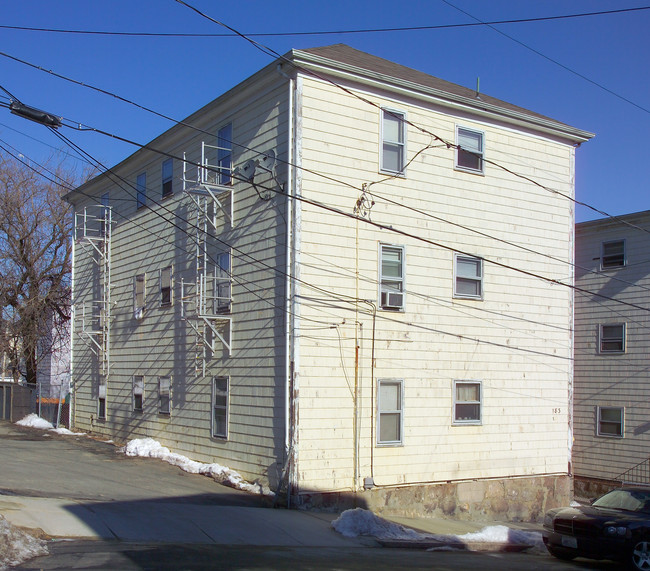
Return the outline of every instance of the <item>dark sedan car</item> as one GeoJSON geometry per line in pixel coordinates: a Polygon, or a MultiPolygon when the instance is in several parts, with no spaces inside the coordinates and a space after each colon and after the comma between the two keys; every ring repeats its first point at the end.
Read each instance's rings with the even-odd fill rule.
{"type": "Polygon", "coordinates": [[[560,559],[572,559],[579,556],[594,559],[607,559],[625,561],[632,569],[650,571],[650,489],[638,488],[619,488],[608,493],[586,506],[553,509],[547,512],[544,521],[543,540],[549,552],[560,559]]]}

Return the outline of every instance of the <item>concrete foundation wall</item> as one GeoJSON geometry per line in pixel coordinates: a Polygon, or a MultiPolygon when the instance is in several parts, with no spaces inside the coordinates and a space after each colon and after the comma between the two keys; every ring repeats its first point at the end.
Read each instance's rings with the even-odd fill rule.
{"type": "Polygon", "coordinates": [[[356,493],[302,494],[297,498],[298,506],[307,509],[346,509],[357,507],[368,509],[379,515],[399,515],[409,517],[430,517],[474,521],[506,521],[541,522],[547,509],[569,505],[573,494],[571,477],[567,475],[558,475],[487,480],[480,480],[383,488],[375,488],[356,493]]]}

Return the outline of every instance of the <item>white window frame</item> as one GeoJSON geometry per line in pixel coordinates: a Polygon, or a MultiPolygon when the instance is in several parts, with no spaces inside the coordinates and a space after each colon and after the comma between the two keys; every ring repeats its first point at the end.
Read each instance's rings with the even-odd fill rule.
{"type": "Polygon", "coordinates": [[[377,446],[399,446],[403,445],[404,435],[404,379],[378,379],[377,384],[377,403],[376,438],[377,446]],[[399,415],[398,428],[399,434],[397,439],[389,440],[382,440],[382,418],[388,416],[394,416],[399,415]],[[398,390],[397,396],[399,400],[397,409],[384,409],[384,404],[382,401],[382,385],[392,385],[397,386],[398,390]]]}
{"type": "Polygon", "coordinates": [[[145,377],[142,375],[134,375],[132,381],[133,382],[132,389],[132,408],[133,412],[143,412],[144,408],[144,404],[145,392],[144,393],[145,385],[145,377]],[[140,398],[140,405],[138,408],[136,405],[138,395],[140,398]]]}
{"type": "Polygon", "coordinates": [[[139,209],[145,207],[147,202],[146,172],[138,174],[136,181],[136,208],[139,209]]]}
{"type": "Polygon", "coordinates": [[[465,379],[461,380],[453,380],[453,389],[452,425],[481,425],[483,416],[483,391],[482,382],[479,380],[470,380],[465,379]],[[478,386],[479,397],[478,400],[460,400],[458,397],[458,388],[464,385],[478,386]],[[466,405],[478,406],[478,418],[467,419],[459,418],[458,409],[456,407],[466,405]]]}
{"type": "Polygon", "coordinates": [[[598,335],[598,349],[600,354],[621,354],[626,352],[626,323],[613,323],[611,324],[599,324],[598,335]],[[606,337],[604,334],[604,327],[621,327],[621,335],[616,337],[610,336],[606,337]],[[603,347],[604,343],[618,342],[620,339],[621,349],[606,349],[603,347]]]}
{"type": "Polygon", "coordinates": [[[380,135],[380,172],[397,175],[405,176],[406,172],[407,140],[407,133],[406,112],[395,109],[384,107],[381,108],[380,135]],[[387,116],[393,119],[397,118],[399,122],[399,133],[401,140],[394,141],[386,139],[385,131],[385,124],[387,116]],[[386,166],[385,153],[385,146],[389,146],[398,150],[399,162],[398,169],[393,169],[386,166]]]}
{"type": "Polygon", "coordinates": [[[233,158],[233,127],[232,123],[227,123],[219,128],[217,134],[217,184],[221,186],[228,186],[232,184],[233,158]]]}
{"type": "Polygon", "coordinates": [[[400,245],[380,243],[378,252],[379,288],[379,308],[383,310],[394,311],[405,311],[406,292],[405,275],[405,247],[400,245]],[[401,276],[397,277],[384,275],[384,251],[398,251],[400,254],[400,264],[401,276]]]}
{"type": "Polygon", "coordinates": [[[97,418],[100,420],[106,420],[107,400],[107,384],[105,378],[100,378],[98,386],[97,411],[97,418]]]}
{"type": "Polygon", "coordinates": [[[455,169],[460,171],[477,174],[484,174],[485,170],[485,133],[479,130],[458,125],[456,125],[456,141],[455,164],[455,169]],[[461,132],[464,132],[468,134],[477,135],[480,137],[480,149],[473,149],[465,148],[464,152],[478,158],[479,168],[473,168],[473,167],[460,164],[463,154],[463,150],[461,147],[461,132]]]}
{"type": "Polygon", "coordinates": [[[483,300],[484,292],[484,285],[483,258],[456,253],[454,254],[453,281],[453,294],[454,298],[465,299],[483,300]],[[459,260],[464,261],[478,262],[480,273],[478,277],[459,275],[458,268],[458,264],[459,260]],[[470,294],[459,292],[458,283],[459,280],[465,280],[477,283],[480,291],[479,295],[470,294]]]}
{"type": "Polygon", "coordinates": [[[161,194],[162,198],[166,198],[173,195],[173,158],[168,158],[162,162],[161,169],[161,194]]]}
{"type": "Polygon", "coordinates": [[[212,414],[211,421],[211,433],[213,437],[228,440],[228,431],[230,410],[230,381],[229,377],[217,377],[212,378],[212,405],[211,410],[212,414]],[[218,432],[216,419],[218,410],[224,419],[224,424],[225,428],[223,432],[218,432]],[[217,404],[217,396],[221,396],[225,397],[225,405],[217,404]],[[225,383],[225,389],[218,387],[218,383],[225,383]]]}
{"type": "Polygon", "coordinates": [[[230,313],[232,306],[232,256],[230,251],[220,252],[216,254],[215,283],[216,311],[218,314],[230,313]],[[226,260],[225,265],[223,260],[226,260]]]}
{"type": "Polygon", "coordinates": [[[625,239],[618,239],[614,240],[605,241],[601,243],[601,255],[600,260],[601,270],[611,270],[627,266],[626,247],[626,243],[625,239]],[[606,263],[607,259],[618,259],[621,254],[606,254],[605,251],[607,246],[613,245],[614,244],[622,244],[622,263],[606,263]]]}
{"type": "Polygon", "coordinates": [[[597,436],[608,438],[624,438],[624,429],[625,411],[624,407],[610,406],[597,406],[597,413],[596,426],[597,436]],[[620,421],[607,420],[603,420],[602,415],[602,411],[608,411],[613,410],[620,411],[620,421]],[[603,423],[620,426],[618,433],[602,432],[602,427],[603,423]]]}
{"type": "Polygon", "coordinates": [[[159,283],[160,305],[162,307],[167,307],[173,304],[173,266],[167,266],[159,270],[159,283]],[[165,290],[168,290],[168,300],[165,299],[165,290]],[[169,275],[168,281],[164,279],[167,271],[169,275]]]}
{"type": "Polygon", "coordinates": [[[158,379],[158,414],[167,416],[171,415],[172,407],[172,376],[160,376],[158,379]]]}
{"type": "Polygon", "coordinates": [[[146,273],[134,275],[133,288],[133,307],[135,319],[143,319],[146,308],[146,273]],[[142,284],[140,293],[139,284],[142,284]]]}

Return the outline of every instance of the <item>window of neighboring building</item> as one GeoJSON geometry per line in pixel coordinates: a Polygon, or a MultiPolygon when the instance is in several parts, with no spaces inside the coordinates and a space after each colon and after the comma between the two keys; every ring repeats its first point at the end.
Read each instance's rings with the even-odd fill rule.
{"type": "Polygon", "coordinates": [[[106,405],[107,391],[107,387],[105,379],[101,379],[99,384],[98,391],[98,407],[97,411],[98,419],[106,420],[106,405]]]}
{"type": "Polygon", "coordinates": [[[380,308],[390,310],[400,310],[404,309],[405,294],[404,289],[404,247],[391,245],[379,244],[380,270],[380,308]]]}
{"type": "Polygon", "coordinates": [[[624,407],[613,407],[597,406],[598,416],[597,432],[598,436],[621,437],[621,439],[624,435],[624,407]]]}
{"type": "Polygon", "coordinates": [[[625,246],[625,240],[616,240],[614,241],[603,242],[601,248],[601,268],[604,269],[622,267],[626,265],[625,246]]]}
{"type": "Polygon", "coordinates": [[[216,305],[217,313],[228,313],[231,309],[231,285],[232,281],[231,270],[231,256],[229,252],[222,252],[217,255],[217,261],[215,286],[216,292],[216,305]]]}
{"type": "Polygon", "coordinates": [[[406,145],[406,130],[405,113],[389,109],[382,109],[381,139],[382,143],[380,162],[380,170],[386,172],[398,174],[403,174],[405,169],[406,145]]]}
{"type": "Polygon", "coordinates": [[[160,300],[161,306],[166,306],[171,305],[172,301],[172,266],[160,269],[160,300]]]}
{"type": "Polygon", "coordinates": [[[599,327],[599,347],[600,353],[621,353],[625,352],[626,340],[626,329],[625,324],[601,324],[599,327]]]}
{"type": "Polygon", "coordinates": [[[457,146],[456,155],[456,168],[463,170],[479,173],[484,173],[484,135],[482,132],[469,129],[462,127],[457,127],[456,134],[456,142],[457,146]]]}
{"type": "Polygon", "coordinates": [[[159,413],[169,415],[171,412],[172,403],[171,386],[171,377],[159,377],[158,382],[158,393],[159,409],[159,413]]]}
{"type": "Polygon", "coordinates": [[[136,319],[140,319],[144,316],[145,308],[145,293],[146,295],[145,286],[145,274],[137,274],[134,279],[134,315],[136,319]]]}
{"type": "Polygon", "coordinates": [[[146,204],[146,173],[142,173],[137,176],[136,189],[137,193],[136,198],[136,205],[138,209],[144,207],[146,204]]]}
{"type": "Polygon", "coordinates": [[[458,254],[455,254],[454,258],[455,262],[454,267],[454,297],[461,298],[482,299],[483,295],[483,266],[482,259],[458,254]]]}
{"type": "Polygon", "coordinates": [[[173,195],[173,161],[171,158],[166,160],[162,163],[162,198],[167,197],[173,195]]]}
{"type": "Polygon", "coordinates": [[[402,443],[403,421],[403,380],[378,380],[378,409],[377,444],[389,444],[393,445],[402,443]]]}
{"type": "Polygon", "coordinates": [[[212,433],[214,437],[227,438],[228,434],[228,421],[229,389],[229,379],[226,377],[215,377],[213,380],[213,398],[212,433]]]}
{"type": "Polygon", "coordinates": [[[232,124],[228,124],[219,129],[217,139],[217,155],[218,171],[217,184],[222,185],[229,185],[232,181],[232,124]]]}
{"type": "Polygon", "coordinates": [[[481,408],[482,396],[481,383],[476,381],[466,381],[458,380],[454,382],[453,424],[480,424],[482,420],[481,408]]]}
{"type": "Polygon", "coordinates": [[[137,375],[133,377],[133,410],[140,413],[143,409],[144,393],[144,376],[137,375]]]}

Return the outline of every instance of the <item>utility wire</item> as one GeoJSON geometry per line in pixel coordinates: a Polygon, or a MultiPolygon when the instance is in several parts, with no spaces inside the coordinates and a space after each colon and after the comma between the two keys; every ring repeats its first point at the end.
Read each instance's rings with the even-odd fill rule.
{"type": "MultiPolygon", "coordinates": [[[[641,11],[648,10],[650,6],[588,12],[551,16],[528,18],[499,20],[483,22],[396,27],[326,30],[252,33],[245,33],[250,37],[290,37],[328,35],[337,35],[417,31],[461,28],[494,25],[527,23],[562,20],[641,11]]],[[[88,30],[49,28],[25,26],[0,25],[0,29],[68,34],[133,37],[194,38],[238,37],[235,33],[221,33],[135,32],[88,30]]]]}

